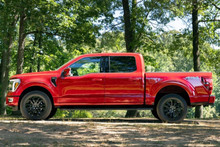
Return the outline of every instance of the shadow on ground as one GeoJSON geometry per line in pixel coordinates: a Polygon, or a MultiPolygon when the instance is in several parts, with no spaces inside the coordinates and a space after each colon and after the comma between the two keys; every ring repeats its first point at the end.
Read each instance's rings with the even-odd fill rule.
{"type": "Polygon", "coordinates": [[[79,122],[77,121],[82,122],[106,122],[106,123],[110,122],[114,123],[115,121],[115,123],[119,122],[128,123],[162,123],[162,121],[155,119],[149,118],[145,119],[147,118],[142,119],[144,118],[76,118],[74,119],[50,119],[49,121],[74,121],[72,122],[76,121],[79,122]]]}
{"type": "Polygon", "coordinates": [[[4,120],[0,120],[0,146],[18,146],[31,145],[42,146],[40,145],[49,146],[147,146],[190,146],[188,145],[197,146],[220,146],[220,127],[211,124],[207,125],[203,125],[192,123],[188,123],[188,119],[180,124],[170,124],[162,123],[155,119],[73,119],[67,120],[53,119],[48,121],[40,121],[12,120],[8,121],[4,120]]]}

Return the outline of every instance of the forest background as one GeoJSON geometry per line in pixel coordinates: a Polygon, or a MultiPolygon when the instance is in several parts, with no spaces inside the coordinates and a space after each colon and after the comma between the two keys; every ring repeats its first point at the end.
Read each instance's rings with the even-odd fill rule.
{"type": "MultiPolygon", "coordinates": [[[[7,91],[9,77],[16,74],[41,71],[54,70],[68,61],[80,55],[88,53],[115,52],[135,52],[140,53],[144,56],[146,68],[146,72],[178,72],[207,71],[213,73],[214,88],[213,93],[216,97],[216,101],[214,106],[193,108],[189,110],[187,117],[192,119],[195,115],[198,118],[220,118],[220,40],[220,0],[110,0],[24,0],[0,0],[0,54],[1,60],[0,81],[0,115],[12,115],[11,109],[5,106],[5,98],[7,91]],[[177,19],[185,23],[182,30],[168,29],[168,24],[177,19]]],[[[131,117],[142,116],[140,117],[153,116],[148,111],[67,111],[58,110],[56,117],[64,117],[131,117]]]]}

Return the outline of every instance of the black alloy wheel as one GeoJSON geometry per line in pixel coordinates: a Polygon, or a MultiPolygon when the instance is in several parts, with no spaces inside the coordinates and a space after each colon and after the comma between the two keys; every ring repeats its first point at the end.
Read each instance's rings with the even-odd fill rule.
{"type": "Polygon", "coordinates": [[[20,106],[20,108],[22,115],[26,118],[32,120],[39,120],[46,119],[50,114],[52,109],[52,105],[50,100],[48,96],[44,93],[40,91],[33,91],[28,93],[22,98],[20,106]]]}
{"type": "Polygon", "coordinates": [[[187,104],[185,100],[180,95],[174,94],[170,94],[163,96],[159,101],[157,107],[158,116],[162,121],[167,122],[180,122],[186,117],[187,111],[187,104]]]}

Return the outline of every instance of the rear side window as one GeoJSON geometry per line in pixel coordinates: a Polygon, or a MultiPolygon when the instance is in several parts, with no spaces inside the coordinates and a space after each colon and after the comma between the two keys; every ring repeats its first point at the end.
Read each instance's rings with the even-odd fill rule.
{"type": "Polygon", "coordinates": [[[110,56],[109,67],[109,72],[113,73],[120,72],[132,72],[136,71],[137,68],[136,65],[135,57],[131,56],[110,56]]]}

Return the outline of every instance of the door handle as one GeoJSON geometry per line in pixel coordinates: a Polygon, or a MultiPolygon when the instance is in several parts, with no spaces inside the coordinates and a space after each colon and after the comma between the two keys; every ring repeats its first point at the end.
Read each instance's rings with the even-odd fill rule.
{"type": "Polygon", "coordinates": [[[93,78],[92,81],[95,81],[100,82],[104,80],[101,78],[93,78]]]}

